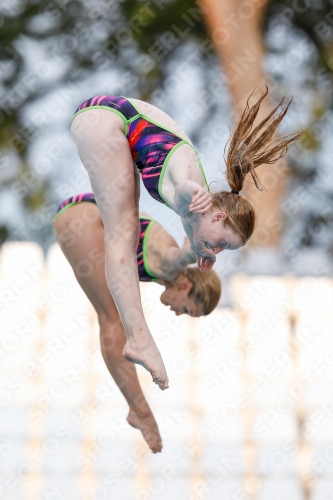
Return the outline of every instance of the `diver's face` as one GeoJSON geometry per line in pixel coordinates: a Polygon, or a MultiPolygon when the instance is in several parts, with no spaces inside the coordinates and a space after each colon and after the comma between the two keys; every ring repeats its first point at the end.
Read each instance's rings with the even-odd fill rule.
{"type": "Polygon", "coordinates": [[[215,210],[214,212],[208,211],[199,218],[197,223],[193,230],[193,241],[196,246],[201,249],[207,249],[211,250],[216,254],[224,250],[234,250],[243,246],[243,241],[239,234],[233,231],[230,227],[225,225],[224,221],[226,218],[226,214],[222,211],[215,210]]]}
{"type": "Polygon", "coordinates": [[[189,292],[192,285],[190,282],[190,287],[184,288],[186,287],[176,286],[168,288],[163,292],[160,298],[161,302],[166,306],[170,306],[170,310],[174,312],[177,316],[183,314],[187,314],[193,317],[197,317],[201,316],[203,312],[202,307],[198,304],[192,299],[188,297],[189,292]]]}

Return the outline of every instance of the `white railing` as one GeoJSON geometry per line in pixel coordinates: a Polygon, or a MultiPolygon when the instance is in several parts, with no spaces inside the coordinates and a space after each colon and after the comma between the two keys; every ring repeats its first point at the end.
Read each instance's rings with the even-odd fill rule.
{"type": "Polygon", "coordinates": [[[147,321],[164,358],[170,379],[170,389],[163,393],[152,383],[147,372],[138,367],[141,384],[159,424],[164,444],[163,454],[155,456],[149,452],[140,434],[126,423],[127,407],[125,401],[106,368],[99,350],[99,334],[96,314],[74,277],[72,270],[56,244],[51,247],[46,260],[38,244],[9,242],[2,246],[0,257],[0,409],[0,499],[128,500],[132,499],[287,500],[332,500],[333,493],[333,279],[285,276],[280,277],[234,276],[231,285],[235,306],[233,310],[219,308],[210,315],[199,319],[176,317],[159,302],[160,288],[157,284],[141,284],[142,298],[147,321]]]}

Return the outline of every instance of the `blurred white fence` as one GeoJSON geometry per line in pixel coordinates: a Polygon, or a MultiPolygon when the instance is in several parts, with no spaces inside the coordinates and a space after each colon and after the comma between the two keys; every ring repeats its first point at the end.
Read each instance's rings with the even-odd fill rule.
{"type": "Polygon", "coordinates": [[[0,257],[0,372],[0,500],[216,500],[333,500],[333,280],[324,278],[264,277],[235,276],[231,285],[236,309],[219,309],[205,318],[176,317],[159,302],[160,288],[158,284],[141,284],[142,298],[148,323],[164,358],[170,379],[170,389],[163,393],[152,383],[147,372],[138,366],[139,376],[147,398],[159,424],[164,445],[162,454],[152,455],[139,433],[126,424],[127,404],[105,367],[99,348],[99,333],[95,312],[74,278],[72,270],[56,244],[50,249],[46,262],[37,244],[9,242],[2,247],[0,257]]]}

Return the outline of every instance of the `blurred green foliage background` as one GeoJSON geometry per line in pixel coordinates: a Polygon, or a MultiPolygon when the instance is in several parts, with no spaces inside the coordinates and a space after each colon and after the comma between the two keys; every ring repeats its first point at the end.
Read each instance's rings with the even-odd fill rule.
{"type": "MultiPolygon", "coordinates": [[[[52,183],[48,175],[34,175],[29,159],[29,151],[43,124],[28,119],[30,105],[60,88],[69,88],[88,77],[114,67],[118,68],[125,87],[139,98],[148,100],[161,87],[184,45],[197,46],[208,37],[198,6],[191,0],[160,0],[145,2],[136,0],[110,1],[58,0],[47,2],[14,0],[3,3],[0,12],[0,75],[0,97],[1,101],[0,130],[0,195],[9,190],[24,213],[38,215],[45,203],[52,198],[52,183]],[[46,64],[35,67],[32,62],[33,51],[38,52],[38,43],[48,55],[47,62],[58,69],[49,79],[46,64]],[[177,33],[178,43],[168,43],[167,33],[177,33]],[[141,21],[138,26],[138,15],[141,21]]],[[[332,108],[333,54],[333,4],[327,0],[272,0],[269,4],[263,26],[268,60],[284,51],[270,42],[270,31],[277,26],[283,26],[305,40],[312,52],[307,80],[304,84],[304,92],[312,91],[311,106],[311,125],[299,152],[291,158],[295,185],[309,186],[318,173],[318,156],[330,130],[330,112],[332,108]],[[325,122],[325,134],[321,126],[325,122]]],[[[333,227],[332,209],[322,216],[311,204],[304,211],[299,245],[310,246],[315,243],[316,227],[333,227]]],[[[35,239],[43,244],[51,234],[50,219],[46,217],[36,230],[30,228],[26,233],[26,239],[35,239]]],[[[212,69],[219,64],[213,51],[200,55],[201,75],[208,85],[212,69]]],[[[2,219],[0,229],[0,243],[8,237],[25,238],[15,235],[14,226],[2,219]]],[[[326,243],[326,251],[333,255],[333,237],[326,243]]],[[[331,205],[333,190],[328,185],[327,203],[331,205]]],[[[207,109],[207,116],[214,114],[214,105],[207,109]]]]}

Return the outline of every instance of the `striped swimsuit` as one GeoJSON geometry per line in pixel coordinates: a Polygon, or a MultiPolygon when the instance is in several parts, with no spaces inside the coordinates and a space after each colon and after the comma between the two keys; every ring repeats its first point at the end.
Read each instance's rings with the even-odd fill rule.
{"type": "MultiPolygon", "coordinates": [[[[149,218],[140,216],[140,236],[136,254],[137,254],[137,264],[139,277],[139,281],[149,282],[158,280],[151,272],[148,265],[147,250],[148,234],[155,221],[149,218]]],[[[93,193],[82,193],[69,198],[60,204],[53,218],[52,223],[53,229],[55,232],[54,224],[61,213],[72,206],[79,203],[86,202],[97,204],[95,199],[93,193]]]]}
{"type": "Polygon", "coordinates": [[[162,185],[163,179],[167,165],[173,153],[183,144],[189,144],[196,152],[201,172],[206,185],[208,186],[202,166],[198,155],[193,146],[172,132],[138,111],[128,98],[117,96],[104,95],[91,98],[79,106],[74,115],[73,119],[80,113],[90,109],[104,109],[109,110],[117,114],[123,119],[125,127],[125,134],[128,141],[132,156],[134,162],[140,171],[144,185],[152,197],[158,201],[168,206],[162,196],[162,185]]]}

